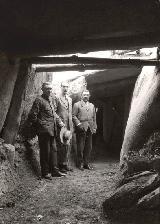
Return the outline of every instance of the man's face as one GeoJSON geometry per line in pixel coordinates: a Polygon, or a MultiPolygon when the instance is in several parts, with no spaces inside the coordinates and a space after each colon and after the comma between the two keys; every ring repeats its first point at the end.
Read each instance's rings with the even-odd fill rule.
{"type": "Polygon", "coordinates": [[[43,93],[45,96],[50,97],[52,92],[52,90],[51,86],[47,85],[45,87],[44,86],[42,90],[43,92],[43,93]]]}
{"type": "Polygon", "coordinates": [[[87,91],[85,92],[83,92],[82,96],[82,100],[85,102],[89,101],[90,95],[91,94],[87,91]]]}
{"type": "Polygon", "coordinates": [[[68,91],[68,85],[66,84],[62,84],[61,88],[62,92],[62,94],[66,95],[68,91]]]}

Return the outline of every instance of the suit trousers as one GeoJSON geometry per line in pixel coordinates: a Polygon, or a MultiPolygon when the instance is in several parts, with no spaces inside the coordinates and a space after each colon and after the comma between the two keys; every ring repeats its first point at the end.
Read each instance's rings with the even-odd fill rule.
{"type": "Polygon", "coordinates": [[[54,136],[51,136],[47,133],[42,133],[38,135],[38,138],[40,150],[40,160],[41,170],[42,176],[49,174],[47,173],[52,173],[56,168],[57,170],[57,152],[56,141],[54,136]]]}
{"type": "Polygon", "coordinates": [[[63,165],[67,166],[70,166],[69,161],[70,161],[71,145],[72,144],[67,145],[63,145],[62,143],[57,144],[59,145],[58,148],[58,160],[59,166],[65,166],[63,165]]]}
{"type": "Polygon", "coordinates": [[[90,159],[90,155],[92,150],[92,133],[91,131],[89,127],[87,131],[80,132],[78,131],[76,132],[77,146],[77,151],[78,161],[79,165],[83,163],[84,165],[88,165],[90,159]]]}

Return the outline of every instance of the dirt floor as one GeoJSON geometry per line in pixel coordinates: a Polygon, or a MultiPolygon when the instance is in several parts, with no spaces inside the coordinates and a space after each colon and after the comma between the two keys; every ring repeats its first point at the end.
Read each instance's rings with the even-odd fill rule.
{"type": "Polygon", "coordinates": [[[38,180],[37,176],[32,172],[30,172],[30,167],[28,164],[28,170],[24,172],[23,167],[19,167],[19,172],[21,180],[21,185],[13,193],[9,195],[4,207],[4,203],[0,208],[0,224],[13,224],[17,223],[21,224],[30,223],[65,224],[102,224],[100,223],[108,224],[112,223],[104,217],[102,210],[102,203],[111,192],[115,185],[116,173],[118,169],[118,161],[110,159],[107,160],[93,163],[94,170],[90,171],[81,171],[76,168],[65,177],[55,178],[51,181],[43,180],[38,180]]]}

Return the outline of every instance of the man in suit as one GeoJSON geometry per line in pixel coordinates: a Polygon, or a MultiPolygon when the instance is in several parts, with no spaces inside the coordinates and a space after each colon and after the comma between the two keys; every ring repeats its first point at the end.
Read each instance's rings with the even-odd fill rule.
{"type": "MultiPolygon", "coordinates": [[[[73,132],[72,113],[72,100],[67,94],[69,85],[67,81],[65,81],[61,83],[61,93],[59,97],[57,98],[56,107],[57,107],[56,111],[58,115],[61,119],[62,121],[65,125],[66,129],[71,131],[71,133],[73,132]]],[[[59,166],[60,170],[65,173],[68,171],[72,171],[72,170],[69,163],[71,148],[71,138],[70,141],[68,144],[64,144],[64,143],[59,141],[59,148],[58,152],[59,166]]]]}
{"type": "Polygon", "coordinates": [[[29,115],[29,119],[32,123],[36,129],[38,137],[39,144],[40,150],[40,161],[42,177],[43,178],[51,180],[53,175],[54,176],[59,177],[64,176],[64,174],[60,172],[57,166],[57,150],[56,143],[57,125],[61,128],[65,125],[56,113],[53,106],[51,94],[52,90],[52,86],[50,83],[46,82],[42,84],[42,89],[43,93],[42,95],[37,97],[34,102],[31,111],[29,115]]]}
{"type": "Polygon", "coordinates": [[[74,104],[73,109],[73,122],[75,125],[76,131],[77,147],[78,161],[78,165],[81,170],[86,169],[92,169],[92,168],[89,164],[90,154],[92,150],[92,134],[97,132],[96,131],[97,127],[96,120],[96,113],[95,108],[93,104],[89,102],[90,94],[88,90],[84,90],[86,91],[83,91],[81,101],[78,102],[74,104]]]}

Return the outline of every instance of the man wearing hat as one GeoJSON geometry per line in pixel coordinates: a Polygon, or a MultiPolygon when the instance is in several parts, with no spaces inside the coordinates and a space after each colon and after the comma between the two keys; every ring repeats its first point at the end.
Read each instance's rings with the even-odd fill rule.
{"type": "Polygon", "coordinates": [[[29,119],[36,128],[39,143],[40,151],[40,161],[42,177],[51,180],[53,175],[54,176],[59,177],[64,176],[64,174],[60,172],[57,166],[57,152],[56,141],[57,125],[61,128],[65,125],[56,113],[52,102],[51,92],[52,94],[52,87],[51,83],[47,82],[46,82],[42,84],[42,89],[43,93],[42,95],[37,97],[34,102],[31,111],[29,115],[29,119]]]}
{"type": "Polygon", "coordinates": [[[67,81],[65,81],[61,83],[61,93],[59,97],[57,99],[57,109],[56,111],[58,115],[61,119],[65,125],[65,128],[62,129],[60,133],[59,149],[58,150],[59,167],[62,172],[72,171],[71,167],[70,167],[69,163],[71,148],[71,141],[73,129],[72,116],[72,100],[67,94],[69,85],[67,81]]]}
{"type": "Polygon", "coordinates": [[[81,170],[86,169],[91,169],[93,168],[89,165],[90,155],[90,154],[92,150],[92,134],[97,132],[96,131],[97,127],[96,120],[96,113],[95,108],[93,104],[89,102],[90,94],[88,90],[84,90],[82,94],[82,100],[74,104],[73,109],[73,121],[75,125],[76,130],[77,148],[78,161],[78,165],[81,170]]]}

